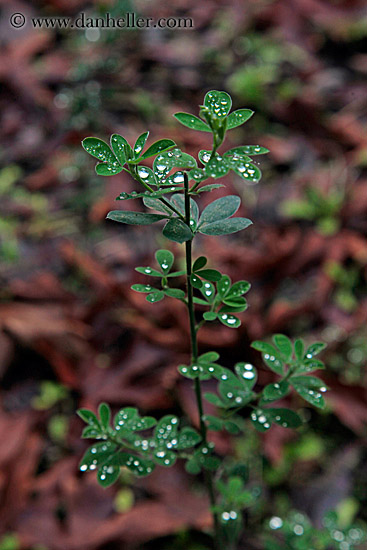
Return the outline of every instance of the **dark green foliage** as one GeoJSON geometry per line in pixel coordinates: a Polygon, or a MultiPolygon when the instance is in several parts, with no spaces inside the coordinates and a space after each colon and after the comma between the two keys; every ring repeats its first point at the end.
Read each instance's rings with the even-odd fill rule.
{"type": "Polygon", "coordinates": [[[98,417],[89,410],[80,410],[79,415],[87,424],[82,437],[101,440],[88,449],[81,462],[81,470],[96,470],[99,483],[106,488],[118,478],[122,466],[138,476],[148,475],[157,466],[170,467],[180,458],[185,460],[185,469],[193,475],[205,471],[216,529],[217,547],[234,547],[242,529],[242,511],[254,502],[254,494],[247,486],[239,463],[229,472],[215,453],[214,444],[208,440],[207,430],[225,430],[232,435],[242,434],[250,426],[260,432],[266,432],[273,424],[294,429],[302,426],[303,418],[287,407],[287,397],[291,392],[317,408],[325,407],[323,395],[326,387],[321,379],[308,374],[325,366],[316,356],[325,348],[321,342],[306,347],[300,338],[293,343],[285,334],[275,334],[271,342],[255,341],[251,346],[260,352],[264,363],[272,372],[272,380],[263,388],[257,388],[257,371],[254,365],[246,361],[236,363],[233,370],[219,364],[219,354],[213,350],[200,355],[197,351],[197,333],[204,322],[218,322],[230,328],[237,328],[242,324],[238,314],[248,309],[244,295],[250,290],[251,284],[243,279],[232,284],[229,276],[210,266],[205,256],[200,256],[192,263],[192,241],[198,233],[210,236],[228,235],[249,227],[252,223],[249,219],[235,216],[242,202],[238,196],[228,195],[212,201],[200,212],[198,194],[220,188],[222,184],[201,185],[208,178],[220,179],[231,170],[245,181],[258,182],[262,173],[251,157],[268,153],[267,149],[258,145],[237,146],[223,153],[218,153],[228,130],[246,122],[254,113],[249,109],[240,109],[231,113],[232,99],[226,92],[212,90],[206,94],[198,117],[187,113],[176,113],[175,118],[187,128],[212,134],[212,150],[202,150],[197,154],[202,167],[198,167],[196,159],[178,148],[171,139],[160,139],[144,151],[149,132],[141,133],[132,148],[124,137],[115,134],[111,138],[111,146],[98,138],[86,138],[83,142],[84,149],[100,161],[95,170],[102,175],[113,175],[125,170],[143,189],[139,192],[121,193],[117,200],[142,199],[145,207],[151,211],[111,211],[107,217],[112,220],[131,225],[149,225],[164,220],[163,236],[176,243],[185,243],[186,257],[186,270],[174,271],[175,258],[171,250],[161,249],[155,253],[156,266],[136,267],[137,272],[145,276],[156,278],[158,283],[154,286],[144,281],[131,285],[134,291],[145,294],[147,302],[156,303],[167,297],[180,300],[188,310],[190,322],[191,358],[188,364],[178,366],[179,373],[194,384],[200,423],[200,433],[190,426],[180,427],[180,420],[174,415],[166,415],[158,421],[148,416],[142,418],[136,408],[126,407],[117,413],[111,426],[111,413],[107,404],[100,404],[98,417]],[[219,409],[218,415],[205,415],[202,409],[202,384],[208,381],[217,385],[217,393],[207,391],[204,395],[207,401],[219,409]],[[185,275],[186,287],[170,287],[171,279],[185,275]],[[203,318],[197,322],[193,304],[200,306],[203,318]],[[140,163],[153,156],[152,169],[140,163]],[[210,472],[217,472],[215,485],[210,472]],[[224,546],[217,544],[220,538],[224,546]]]}

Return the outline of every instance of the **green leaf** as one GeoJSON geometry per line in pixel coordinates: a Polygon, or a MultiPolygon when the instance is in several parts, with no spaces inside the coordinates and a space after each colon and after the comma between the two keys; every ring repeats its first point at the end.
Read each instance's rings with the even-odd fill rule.
{"type": "Polygon", "coordinates": [[[211,304],[206,301],[196,297],[193,298],[193,303],[199,305],[208,306],[211,304]]]}
{"type": "Polygon", "coordinates": [[[190,379],[194,379],[198,378],[201,380],[207,380],[211,378],[211,374],[207,370],[204,365],[199,364],[201,363],[197,363],[189,366],[187,365],[180,365],[178,368],[179,372],[185,377],[190,379]]]}
{"type": "Polygon", "coordinates": [[[100,163],[96,165],[95,170],[98,175],[105,176],[110,176],[115,175],[121,172],[123,169],[120,165],[116,166],[109,164],[104,163],[100,163]]]}
{"type": "Polygon", "coordinates": [[[228,115],[227,124],[227,130],[237,127],[241,125],[251,118],[251,117],[254,113],[255,112],[249,109],[240,109],[233,112],[228,115]]]}
{"type": "Polygon", "coordinates": [[[241,158],[236,158],[234,155],[229,163],[232,170],[243,179],[246,181],[251,181],[257,183],[261,178],[262,174],[260,169],[255,165],[251,163],[247,162],[241,158]]]}
{"type": "Polygon", "coordinates": [[[286,336],[282,334],[277,334],[273,336],[273,340],[275,344],[279,350],[284,356],[287,362],[288,361],[292,358],[292,344],[289,338],[286,336]]]}
{"type": "Polygon", "coordinates": [[[214,269],[202,269],[196,272],[197,275],[204,279],[212,282],[216,282],[220,280],[222,276],[222,274],[218,271],[214,269]]]}
{"type": "Polygon", "coordinates": [[[325,402],[322,393],[327,389],[323,381],[315,377],[311,376],[294,376],[289,379],[290,383],[301,397],[314,406],[320,408],[325,408],[325,402]]]}
{"type": "Polygon", "coordinates": [[[289,391],[289,384],[285,381],[281,381],[278,383],[273,383],[266,386],[265,387],[263,391],[264,391],[264,396],[267,402],[274,401],[280,399],[286,395],[289,391]]]}
{"type": "Polygon", "coordinates": [[[232,306],[234,309],[234,311],[238,311],[240,307],[243,312],[247,307],[247,302],[244,298],[240,297],[236,297],[228,296],[228,295],[223,298],[223,302],[227,307],[228,305],[230,309],[226,308],[225,309],[229,311],[231,311],[232,306]]]}
{"type": "Polygon", "coordinates": [[[87,409],[79,409],[77,412],[80,418],[91,426],[96,427],[100,429],[101,427],[99,420],[98,420],[96,415],[91,411],[87,409]]]}
{"type": "Polygon", "coordinates": [[[194,272],[203,268],[207,263],[207,258],[204,256],[199,256],[194,262],[192,268],[193,272],[194,272]]]}
{"type": "Polygon", "coordinates": [[[241,155],[255,156],[258,155],[265,154],[269,153],[269,150],[263,147],[251,145],[246,145],[248,146],[241,146],[231,150],[232,151],[236,150],[236,154],[241,155]]]}
{"type": "Polygon", "coordinates": [[[209,351],[199,356],[198,361],[201,363],[212,363],[218,360],[220,356],[219,355],[217,352],[213,351],[209,351]]]}
{"type": "Polygon", "coordinates": [[[146,296],[146,300],[151,303],[155,303],[161,301],[164,297],[164,292],[160,290],[157,290],[151,293],[146,296]]]}
{"type": "Polygon", "coordinates": [[[173,264],[174,260],[174,256],[171,251],[165,250],[159,250],[155,252],[155,257],[162,270],[164,274],[167,274],[170,270],[173,264]]]}
{"type": "Polygon", "coordinates": [[[137,292],[142,293],[149,293],[153,291],[154,290],[159,290],[154,288],[151,285],[147,284],[135,284],[131,286],[131,289],[137,292]]]}
{"type": "Polygon", "coordinates": [[[316,370],[322,369],[326,368],[323,362],[319,360],[315,359],[305,359],[307,360],[302,360],[301,364],[297,366],[296,371],[298,373],[309,373],[316,370]]]}
{"type": "Polygon", "coordinates": [[[161,220],[167,219],[167,215],[154,214],[137,212],[127,211],[112,211],[107,214],[107,218],[121,223],[136,225],[149,225],[161,220]]]}
{"type": "Polygon", "coordinates": [[[298,361],[302,361],[304,356],[304,344],[302,340],[301,339],[297,339],[294,344],[294,346],[295,356],[298,361]]]}
{"type": "Polygon", "coordinates": [[[111,150],[108,144],[102,140],[98,138],[92,137],[87,137],[82,141],[82,145],[85,150],[91,155],[96,158],[101,162],[105,162],[114,166],[118,166],[119,164],[118,160],[114,153],[111,150]]]}
{"type": "Polygon", "coordinates": [[[185,297],[185,293],[183,290],[179,289],[170,288],[168,289],[164,289],[163,291],[165,295],[171,297],[179,299],[184,299],[185,297]]]}
{"type": "Polygon", "coordinates": [[[217,288],[218,294],[221,299],[225,296],[229,289],[231,285],[231,280],[229,276],[227,275],[223,275],[221,279],[217,284],[217,288]]]}
{"type": "Polygon", "coordinates": [[[156,420],[152,417],[140,417],[139,413],[137,409],[132,407],[126,407],[120,410],[115,416],[114,421],[114,425],[116,430],[122,433],[125,431],[139,431],[148,429],[156,425],[156,420]]]}
{"type": "Polygon", "coordinates": [[[240,381],[237,379],[233,382],[232,380],[228,381],[221,381],[218,386],[219,392],[222,398],[225,403],[227,408],[243,406],[251,400],[253,395],[251,391],[240,381]]]}
{"type": "Polygon", "coordinates": [[[118,479],[120,472],[120,465],[117,456],[112,455],[98,471],[97,476],[98,483],[104,488],[108,487],[114,483],[118,479]]]}
{"type": "Polygon", "coordinates": [[[179,434],[178,438],[178,442],[176,447],[178,450],[182,450],[194,447],[196,445],[203,439],[193,428],[188,427],[184,427],[179,434]]]}
{"type": "Polygon", "coordinates": [[[132,157],[132,151],[131,147],[125,138],[117,134],[113,134],[110,141],[111,143],[111,147],[114,153],[122,166],[123,164],[132,157]]]}
{"type": "Polygon", "coordinates": [[[139,477],[143,477],[150,474],[154,470],[155,466],[153,462],[146,458],[142,458],[129,453],[119,453],[118,457],[120,465],[128,468],[134,474],[139,477]]]}
{"type": "Polygon", "coordinates": [[[228,327],[233,328],[237,328],[241,325],[241,321],[235,316],[224,312],[218,314],[218,318],[222,324],[223,324],[228,327]]]}
{"type": "MultiPolygon", "coordinates": [[[[174,205],[181,214],[185,215],[185,196],[181,193],[176,193],[171,196],[170,202],[174,205]]],[[[190,197],[190,218],[194,221],[196,226],[199,216],[199,209],[197,204],[195,200],[190,197]]]]}
{"type": "Polygon", "coordinates": [[[326,344],[321,342],[318,342],[313,344],[308,347],[305,354],[305,358],[310,359],[319,354],[326,346],[326,344]]]}
{"type": "Polygon", "coordinates": [[[216,312],[208,311],[203,313],[203,318],[207,321],[213,321],[217,319],[217,314],[216,312]]]}
{"type": "Polygon", "coordinates": [[[204,170],[207,177],[217,178],[221,178],[227,174],[229,170],[229,166],[226,161],[224,157],[216,156],[208,161],[205,166],[204,170]]]}
{"type": "Polygon", "coordinates": [[[211,156],[211,151],[209,150],[200,150],[198,154],[199,159],[202,163],[202,164],[206,165],[209,160],[210,160],[211,156]]]}
{"type": "Polygon", "coordinates": [[[103,432],[102,432],[101,428],[100,428],[93,426],[87,426],[87,427],[83,429],[82,436],[80,437],[85,438],[89,438],[98,439],[104,436],[103,432]]]}
{"type": "Polygon", "coordinates": [[[108,459],[115,451],[118,447],[116,445],[108,441],[106,441],[95,444],[87,450],[80,462],[79,468],[81,471],[94,470],[105,463],[108,459]]]}
{"type": "Polygon", "coordinates": [[[204,397],[207,401],[216,406],[221,408],[225,408],[226,406],[224,402],[220,399],[220,397],[215,394],[211,393],[207,392],[209,393],[204,393],[204,397]]]}
{"type": "Polygon", "coordinates": [[[272,421],[272,416],[270,410],[258,408],[251,413],[250,417],[251,421],[256,429],[256,430],[261,432],[265,432],[271,427],[272,421]]]}
{"type": "Polygon", "coordinates": [[[262,356],[265,363],[275,372],[280,375],[284,374],[284,367],[283,360],[280,354],[273,345],[260,341],[254,341],[251,345],[253,348],[261,352],[262,352],[262,356]]]}
{"type": "Polygon", "coordinates": [[[215,297],[215,288],[213,284],[209,282],[205,282],[201,288],[200,289],[201,292],[206,300],[210,303],[212,303],[215,297]]]}
{"type": "Polygon", "coordinates": [[[212,415],[205,415],[204,419],[207,423],[207,426],[208,430],[217,431],[219,431],[223,429],[223,420],[216,417],[212,415]]]}
{"type": "Polygon", "coordinates": [[[226,116],[231,109],[232,101],[230,96],[226,92],[213,90],[207,93],[204,98],[204,106],[208,108],[213,115],[218,118],[222,118],[226,116]]]}
{"type": "Polygon", "coordinates": [[[267,409],[267,412],[270,413],[272,420],[283,427],[290,428],[297,428],[303,424],[303,422],[299,415],[293,411],[285,408],[273,408],[271,409],[267,409]]]}
{"type": "Polygon", "coordinates": [[[135,270],[140,273],[150,276],[155,277],[162,277],[162,273],[154,269],[149,266],[145,266],[147,267],[136,267],[135,270]]]}
{"type": "Polygon", "coordinates": [[[197,276],[195,274],[191,274],[190,278],[191,282],[191,283],[194,288],[201,289],[203,285],[203,281],[197,276]]]}
{"type": "MultiPolygon", "coordinates": [[[[146,184],[152,186],[156,186],[156,183],[154,175],[152,169],[146,166],[137,166],[136,171],[137,169],[137,174],[141,181],[142,181],[146,184]]],[[[160,196],[160,195],[159,191],[154,192],[151,196],[156,196],[156,197],[160,196]]]]}
{"type": "Polygon", "coordinates": [[[202,120],[195,116],[188,113],[178,112],[173,115],[179,122],[185,126],[194,130],[202,131],[207,132],[212,132],[208,125],[203,122],[202,120]]]}
{"type": "Polygon", "coordinates": [[[245,218],[237,217],[229,219],[202,225],[199,230],[200,233],[213,236],[220,235],[225,235],[234,233],[242,230],[246,228],[253,223],[252,221],[245,218]]]}
{"type": "Polygon", "coordinates": [[[163,184],[168,175],[172,168],[176,167],[183,168],[197,168],[197,164],[195,159],[191,156],[182,152],[180,149],[176,148],[174,149],[163,153],[158,155],[154,160],[153,165],[153,169],[155,176],[158,185],[163,184]]]}
{"type": "Polygon", "coordinates": [[[230,289],[228,291],[226,295],[226,298],[237,298],[242,296],[247,293],[250,289],[251,288],[251,284],[249,282],[245,281],[239,281],[235,283],[234,283],[230,289]]]}
{"type": "Polygon", "coordinates": [[[177,218],[173,218],[168,221],[163,230],[163,235],[167,238],[173,241],[181,244],[192,239],[193,238],[193,234],[191,230],[186,223],[184,223],[181,219],[177,218]]]}
{"type": "Polygon", "coordinates": [[[111,411],[109,406],[105,403],[101,403],[99,406],[99,414],[102,427],[106,430],[109,426],[111,415],[111,411]]]}
{"type": "Polygon", "coordinates": [[[143,150],[149,135],[149,131],[147,131],[140,135],[137,139],[134,146],[134,153],[136,157],[140,154],[142,150],[143,150]]]}
{"type": "MultiPolygon", "coordinates": [[[[167,213],[169,217],[171,216],[172,212],[172,210],[161,202],[160,200],[156,198],[152,198],[144,196],[143,201],[144,205],[148,208],[158,211],[158,212],[167,213]]],[[[161,190],[165,193],[167,191],[163,190],[161,190]]]]}
{"type": "Polygon", "coordinates": [[[135,159],[134,163],[137,163],[152,156],[157,155],[166,151],[176,146],[176,143],[170,139],[161,139],[154,143],[147,149],[145,153],[141,155],[138,159],[135,159]]]}
{"type": "MultiPolygon", "coordinates": [[[[191,170],[188,173],[189,180],[194,180],[196,183],[204,180],[208,178],[207,177],[204,171],[205,170],[203,170],[199,168],[195,168],[191,170]]],[[[222,186],[221,184],[220,187],[222,186]]]]}
{"type": "Polygon", "coordinates": [[[205,223],[210,223],[215,222],[226,219],[230,217],[237,212],[241,202],[239,196],[229,195],[218,199],[209,204],[204,210],[200,218],[200,223],[199,227],[205,223]]]}
{"type": "Polygon", "coordinates": [[[235,365],[235,370],[242,383],[250,390],[254,387],[257,379],[257,372],[255,368],[252,364],[244,362],[240,362],[235,365]]]}
{"type": "Polygon", "coordinates": [[[198,193],[206,192],[223,187],[225,186],[221,184],[209,184],[211,185],[206,185],[198,189],[197,192],[198,193]]]}

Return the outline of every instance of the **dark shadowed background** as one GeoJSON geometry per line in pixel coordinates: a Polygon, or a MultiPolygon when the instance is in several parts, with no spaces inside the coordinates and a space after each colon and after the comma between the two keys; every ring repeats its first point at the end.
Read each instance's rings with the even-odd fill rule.
{"type": "MultiPolygon", "coordinates": [[[[2,0],[0,28],[1,137],[0,146],[0,300],[0,550],[128,550],[135,548],[170,550],[206,550],[209,542],[198,531],[209,527],[210,519],[202,486],[179,466],[166,470],[159,467],[151,477],[137,482],[125,473],[117,485],[107,490],[98,487],[94,474],[78,473],[78,463],[87,445],[80,438],[82,423],[74,413],[79,406],[95,409],[100,401],[108,401],[114,410],[131,404],[152,415],[183,411],[196,421],[191,384],[179,377],[176,366],[187,359],[189,340],[184,306],[168,299],[154,306],[130,291],[130,284],[145,280],[133,270],[136,265],[148,265],[156,248],[169,247],[182,259],[181,247],[165,241],[158,230],[125,226],[104,220],[108,211],[116,208],[115,197],[122,191],[134,190],[134,183],[123,173],[110,178],[96,177],[93,161],[79,145],[84,136],[93,135],[108,140],[110,133],[120,133],[130,141],[149,128],[151,141],[168,136],[191,155],[208,146],[208,135],[181,127],[171,115],[179,110],[196,113],[206,91],[216,88],[231,93],[235,108],[247,107],[257,111],[248,123],[230,133],[227,146],[261,143],[272,153],[258,158],[264,176],[258,185],[248,186],[234,174],[226,177],[227,190],[242,197],[241,213],[254,221],[252,228],[231,238],[200,237],[197,253],[209,255],[213,264],[233,278],[250,280],[249,308],[238,331],[211,323],[201,331],[200,345],[203,353],[216,345],[225,366],[240,360],[253,361],[260,369],[260,385],[272,381],[248,343],[276,332],[327,342],[325,381],[331,389],[326,413],[306,408],[309,424],[296,433],[277,427],[260,437],[250,432],[234,447],[227,436],[213,434],[220,456],[232,452],[251,466],[251,482],[262,490],[257,505],[247,513],[248,549],[262,549],[261,527],[269,516],[297,509],[308,513],[317,526],[329,508],[338,508],[349,522],[355,517],[367,520],[366,400],[367,310],[367,179],[367,12],[364,0],[265,0],[225,1],[221,0],[125,1],[86,2],[77,0],[27,2],[2,0]],[[119,18],[128,11],[151,17],[192,17],[194,29],[32,29],[32,16],[74,17],[83,12],[90,18],[110,14],[119,18]],[[15,12],[26,15],[28,24],[17,30],[8,21],[15,12]],[[259,445],[262,450],[259,460],[252,457],[259,445]]],[[[201,199],[201,205],[222,195],[219,189],[201,199]]],[[[141,208],[129,200],[123,208],[141,208]]],[[[293,407],[305,406],[293,396],[293,407]]]]}

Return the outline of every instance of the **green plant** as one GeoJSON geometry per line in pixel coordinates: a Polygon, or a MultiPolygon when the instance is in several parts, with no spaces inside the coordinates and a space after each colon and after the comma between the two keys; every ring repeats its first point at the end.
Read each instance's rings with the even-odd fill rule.
{"type": "Polygon", "coordinates": [[[274,516],[270,519],[268,527],[268,532],[265,537],[265,543],[264,550],[309,550],[313,548],[320,550],[354,550],[359,546],[366,541],[367,530],[366,525],[362,522],[351,523],[345,526],[335,511],[329,512],[323,519],[323,526],[321,529],[315,528],[305,514],[295,511],[291,511],[284,520],[278,516],[274,516]]]}
{"type": "Polygon", "coordinates": [[[345,193],[343,189],[335,188],[330,189],[327,193],[314,186],[308,185],[304,191],[304,198],[287,200],[282,203],[281,208],[282,213],[286,216],[297,219],[302,219],[310,221],[314,221],[319,232],[324,235],[333,235],[340,229],[340,212],[345,199],[345,193]]]}
{"type": "Polygon", "coordinates": [[[99,160],[95,171],[101,175],[114,175],[124,170],[143,187],[142,191],[130,193],[123,192],[116,200],[142,199],[145,206],[153,212],[112,211],[106,218],[127,224],[146,225],[164,221],[163,235],[172,241],[185,244],[186,269],[182,271],[174,271],[175,257],[169,250],[158,250],[155,255],[157,266],[136,267],[138,272],[154,279],[157,283],[133,284],[132,289],[145,294],[151,304],[167,298],[180,300],[187,309],[191,336],[191,358],[189,363],[178,367],[180,374],[193,381],[199,418],[199,430],[173,415],[166,415],[158,421],[150,416],[141,416],[136,408],[128,407],[118,411],[111,426],[111,410],[105,402],[100,405],[98,416],[87,409],[78,410],[80,416],[87,424],[82,437],[102,440],[90,447],[81,460],[80,470],[96,470],[99,483],[106,488],[118,479],[121,467],[125,467],[138,476],[149,475],[156,466],[170,467],[181,458],[188,472],[195,475],[203,473],[213,513],[214,545],[217,549],[234,548],[242,531],[242,511],[251,505],[255,497],[241,476],[241,468],[232,465],[228,466],[218,456],[207,432],[225,430],[233,435],[242,434],[249,421],[258,432],[266,432],[274,423],[290,429],[302,426],[303,420],[295,411],[273,404],[283,398],[293,389],[310,404],[319,408],[324,408],[324,382],[310,373],[325,366],[316,356],[325,348],[321,342],[306,347],[300,338],[293,344],[287,336],[279,334],[273,336],[273,343],[254,341],[251,347],[261,352],[264,363],[280,379],[255,392],[257,373],[255,366],[245,361],[237,363],[233,370],[220,366],[218,352],[199,353],[197,335],[204,322],[219,322],[230,328],[237,328],[242,323],[237,315],[247,309],[245,295],[250,290],[250,283],[243,281],[232,282],[229,276],[208,266],[208,259],[203,256],[192,259],[192,242],[198,233],[211,236],[231,234],[249,227],[252,222],[246,218],[234,216],[240,206],[240,197],[228,195],[213,201],[200,213],[196,199],[200,194],[223,186],[219,184],[203,184],[209,178],[219,179],[231,170],[244,180],[258,181],[262,174],[252,160],[252,156],[267,153],[264,147],[249,145],[233,148],[223,153],[218,153],[227,131],[246,122],[254,113],[247,108],[231,112],[231,98],[226,92],[212,91],[207,93],[200,111],[201,118],[185,113],[176,113],[176,119],[189,128],[211,134],[213,142],[211,150],[200,151],[198,155],[202,168],[192,156],[180,150],[172,140],[164,139],[155,142],[143,152],[149,132],[140,135],[132,148],[123,136],[112,135],[111,146],[98,138],[88,137],[83,142],[84,149],[99,160]],[[218,393],[203,393],[202,384],[211,379],[217,380],[218,393]],[[219,409],[217,415],[205,414],[203,398],[219,409]],[[186,278],[186,291],[173,282],[182,277],[186,278]],[[198,322],[195,306],[205,310],[198,322]],[[145,166],[145,160],[154,156],[153,167],[145,166]]]}

